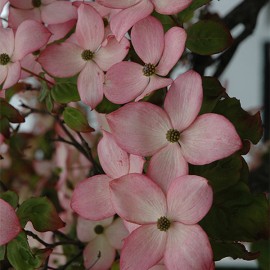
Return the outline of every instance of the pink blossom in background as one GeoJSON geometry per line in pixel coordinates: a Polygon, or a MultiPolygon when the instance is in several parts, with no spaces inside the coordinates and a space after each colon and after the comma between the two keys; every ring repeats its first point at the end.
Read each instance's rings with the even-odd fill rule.
{"type": "Polygon", "coordinates": [[[50,74],[57,77],[70,77],[79,73],[77,84],[79,93],[82,101],[93,109],[103,99],[103,87],[104,75],[103,71],[107,71],[112,65],[122,60],[127,54],[129,47],[129,41],[124,37],[119,44],[112,36],[103,48],[102,44],[104,40],[104,24],[102,18],[96,10],[89,5],[85,4],[81,4],[78,9],[78,20],[75,32],[71,42],[66,41],[60,44],[55,44],[47,47],[41,54],[39,58],[39,61],[45,70],[50,74]],[[76,43],[72,42],[76,39],[76,43]]]}
{"type": "Polygon", "coordinates": [[[163,192],[151,179],[141,174],[129,174],[118,179],[111,181],[110,185],[112,201],[118,215],[129,222],[142,225],[132,232],[125,240],[120,259],[120,270],[133,269],[147,270],[158,263],[162,258],[167,269],[179,269],[209,270],[213,262],[213,255],[210,243],[206,234],[197,223],[206,215],[212,205],[213,193],[211,188],[208,184],[207,180],[199,176],[189,175],[176,178],[171,184],[166,195],[163,192]]]}
{"type": "Polygon", "coordinates": [[[144,62],[144,66],[137,63],[127,61],[118,63],[109,69],[105,77],[104,92],[107,98],[114,103],[123,104],[128,102],[136,98],[136,101],[141,99],[155,90],[168,86],[172,83],[172,79],[163,77],[166,76],[173,67],[178,61],[182,54],[185,47],[186,35],[184,29],[177,27],[173,27],[165,34],[161,23],[156,18],[149,16],[141,20],[134,25],[131,32],[131,40],[134,48],[137,54],[142,60],[144,62]]]}
{"type": "Polygon", "coordinates": [[[188,166],[187,162],[196,165],[203,165],[228,156],[234,153],[242,147],[242,143],[240,138],[231,122],[221,115],[209,113],[198,116],[201,106],[203,97],[201,77],[195,71],[189,71],[179,76],[174,82],[168,92],[164,102],[164,109],[150,103],[144,102],[140,102],[130,103],[111,113],[107,117],[112,133],[120,147],[129,153],[144,156],[152,156],[148,169],[147,174],[161,186],[165,191],[169,187],[170,183],[175,177],[187,174],[188,170],[188,166]]]}
{"type": "Polygon", "coordinates": [[[28,54],[38,50],[46,44],[51,35],[51,33],[41,24],[32,20],[28,20],[21,23],[14,35],[13,29],[0,27],[0,41],[1,39],[0,48],[0,84],[4,83],[3,85],[3,89],[8,88],[17,83],[20,78],[21,72],[21,60],[28,54]]]}
{"type": "Polygon", "coordinates": [[[115,212],[111,202],[111,197],[109,187],[109,182],[126,174],[135,172],[140,173],[143,171],[144,160],[141,156],[130,155],[119,147],[110,133],[103,131],[103,136],[98,145],[98,154],[101,166],[106,174],[96,175],[82,181],[76,186],[71,199],[71,207],[77,214],[86,219],[97,220],[113,216],[115,212]]]}
{"type": "Polygon", "coordinates": [[[17,236],[21,231],[21,226],[18,218],[15,211],[12,206],[2,199],[0,197],[0,246],[7,244],[9,242],[17,236]]]}
{"type": "Polygon", "coordinates": [[[94,270],[106,270],[110,268],[112,264],[115,259],[116,251],[121,249],[123,244],[123,239],[128,236],[128,232],[125,227],[121,218],[114,219],[112,217],[98,221],[92,221],[83,219],[79,217],[77,224],[77,236],[80,241],[88,243],[84,249],[83,255],[85,268],[88,269],[90,268],[94,270]]]}
{"type": "Polygon", "coordinates": [[[77,12],[76,7],[73,6],[71,2],[67,1],[49,0],[9,0],[11,5],[9,9],[9,26],[13,28],[17,28],[24,20],[31,19],[48,24],[55,24],[64,23],[77,17],[77,12]]]}
{"type": "Polygon", "coordinates": [[[128,0],[97,0],[97,2],[103,5],[111,8],[124,9],[112,18],[110,23],[112,31],[116,37],[117,40],[121,40],[121,39],[125,34],[135,23],[144,18],[150,15],[154,9],[159,13],[164,14],[175,14],[188,7],[193,0],[128,0]]]}

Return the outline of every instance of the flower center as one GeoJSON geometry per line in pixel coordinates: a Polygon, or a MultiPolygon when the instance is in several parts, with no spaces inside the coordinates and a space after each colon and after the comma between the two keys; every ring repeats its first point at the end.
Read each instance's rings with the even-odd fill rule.
{"type": "Polygon", "coordinates": [[[149,64],[145,64],[143,68],[143,73],[144,75],[149,77],[150,76],[154,74],[155,74],[155,66],[153,64],[147,63],[149,64]]]}
{"type": "Polygon", "coordinates": [[[102,225],[99,225],[95,226],[94,230],[96,234],[102,234],[104,230],[104,227],[102,225]]]}
{"type": "Polygon", "coordinates": [[[32,5],[35,7],[40,7],[41,5],[41,0],[32,0],[32,5]]]}
{"type": "Polygon", "coordinates": [[[81,56],[83,60],[88,61],[92,59],[94,55],[94,53],[92,51],[88,50],[84,50],[81,54],[81,56]]]}
{"type": "Polygon", "coordinates": [[[166,134],[166,138],[169,142],[173,143],[178,141],[180,138],[180,132],[178,130],[174,129],[169,129],[166,134]]]}
{"type": "Polygon", "coordinates": [[[171,224],[171,223],[167,217],[163,216],[161,217],[157,220],[157,228],[161,231],[167,231],[169,228],[171,224]]]}
{"type": "Polygon", "coordinates": [[[9,54],[3,53],[1,54],[0,55],[0,65],[7,65],[10,61],[10,57],[7,55],[9,54]]]}

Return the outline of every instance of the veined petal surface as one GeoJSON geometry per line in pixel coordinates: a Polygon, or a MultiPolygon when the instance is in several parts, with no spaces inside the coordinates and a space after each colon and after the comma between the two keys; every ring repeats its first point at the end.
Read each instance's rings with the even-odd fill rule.
{"type": "Polygon", "coordinates": [[[166,112],[157,106],[146,102],[137,102],[128,104],[106,116],[113,135],[120,147],[121,147],[129,153],[144,156],[151,156],[169,143],[166,138],[167,131],[171,128],[171,124],[166,112]]]}
{"type": "Polygon", "coordinates": [[[181,270],[185,269],[200,270],[210,270],[213,263],[213,255],[210,243],[206,234],[199,225],[186,225],[176,222],[174,222],[168,231],[168,235],[164,257],[164,261],[167,269],[181,270]]]}
{"type": "Polygon", "coordinates": [[[164,253],[166,242],[167,234],[158,230],[156,224],[149,225],[145,225],[141,226],[131,233],[131,234],[125,241],[124,246],[121,253],[120,264],[120,269],[125,270],[134,269],[147,270],[154,265],[160,261],[164,253]]]}
{"type": "Polygon", "coordinates": [[[105,175],[97,175],[92,177],[88,178],[81,182],[76,186],[72,196],[71,207],[75,212],[81,216],[86,219],[95,220],[99,220],[113,216],[116,213],[112,205],[109,187],[109,183],[112,179],[105,175]]]}
{"type": "Polygon", "coordinates": [[[174,128],[181,132],[185,129],[194,121],[198,114],[200,110],[203,98],[202,80],[199,74],[191,70],[187,72],[178,76],[172,84],[166,96],[164,103],[164,108],[170,117],[174,128]]]}
{"type": "Polygon", "coordinates": [[[165,196],[161,189],[151,180],[147,177],[141,174],[134,174],[136,173],[123,176],[121,178],[114,180],[110,182],[111,196],[112,201],[115,209],[118,215],[127,221],[139,224],[143,224],[156,223],[161,216],[165,216],[167,211],[166,200],[165,196]]]}
{"type": "Polygon", "coordinates": [[[199,222],[207,213],[211,207],[213,199],[213,193],[212,189],[205,178],[199,176],[193,175],[186,175],[177,178],[172,182],[168,190],[167,196],[168,210],[168,217],[175,221],[177,221],[186,224],[195,224],[199,222]]]}
{"type": "Polygon", "coordinates": [[[228,119],[221,115],[216,114],[212,113],[208,113],[200,116],[185,130],[181,133],[180,138],[181,149],[184,157],[190,163],[196,165],[204,165],[212,162],[226,157],[232,154],[241,149],[242,145],[242,142],[233,125],[228,119]]]}
{"type": "Polygon", "coordinates": [[[148,64],[148,63],[156,65],[160,59],[164,48],[164,32],[163,27],[159,20],[151,16],[149,16],[139,21],[132,27],[131,34],[131,40],[134,48],[139,57],[143,60],[144,63],[148,64]]]}

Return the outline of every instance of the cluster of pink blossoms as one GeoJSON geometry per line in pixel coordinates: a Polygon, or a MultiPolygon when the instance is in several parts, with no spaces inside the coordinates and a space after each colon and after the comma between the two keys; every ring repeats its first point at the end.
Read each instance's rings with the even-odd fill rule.
{"type": "MultiPolygon", "coordinates": [[[[88,243],[84,251],[84,261],[86,269],[105,270],[109,268],[115,259],[116,250],[121,250],[120,261],[120,269],[157,269],[203,269],[208,270],[214,268],[212,249],[207,235],[198,224],[211,208],[213,197],[213,192],[207,180],[195,175],[189,175],[188,164],[203,165],[226,157],[238,151],[242,146],[241,140],[232,124],[223,116],[212,113],[199,115],[203,99],[202,81],[200,75],[191,70],[177,77],[174,81],[167,76],[179,60],[185,48],[186,34],[183,28],[174,27],[164,33],[162,25],[157,19],[151,16],[153,9],[162,14],[174,14],[186,8],[193,1],[189,0],[129,0],[99,0],[95,2],[43,0],[24,1],[10,0],[9,28],[0,27],[0,83],[5,90],[25,77],[24,71],[29,70],[33,73],[45,72],[47,76],[62,78],[77,76],[77,85],[81,101],[93,109],[102,101],[104,94],[112,103],[123,104],[121,108],[107,115],[110,130],[104,131],[97,150],[100,163],[105,173],[85,179],[77,184],[71,199],[71,207],[80,217],[77,226],[77,235],[80,240],[88,243]],[[140,100],[157,90],[168,86],[163,108],[140,100]],[[131,61],[127,57],[131,45],[140,59],[140,64],[131,61]],[[74,33],[65,37],[75,25],[74,33]],[[146,169],[145,156],[150,158],[146,169]]],[[[5,244],[16,236],[21,229],[14,210],[1,200],[1,213],[10,218],[6,225],[13,224],[14,229],[0,236],[1,244],[5,244]]],[[[7,2],[1,0],[0,9],[7,2]]]]}

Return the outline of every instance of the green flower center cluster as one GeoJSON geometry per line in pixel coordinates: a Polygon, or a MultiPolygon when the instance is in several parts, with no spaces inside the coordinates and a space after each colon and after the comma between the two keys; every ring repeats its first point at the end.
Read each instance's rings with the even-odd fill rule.
{"type": "Polygon", "coordinates": [[[32,5],[35,7],[40,7],[42,3],[41,0],[32,0],[32,5]]]}
{"type": "Polygon", "coordinates": [[[147,63],[149,64],[145,64],[143,68],[143,73],[145,76],[149,76],[148,77],[153,75],[154,73],[155,75],[155,66],[153,64],[147,63]]]}
{"type": "Polygon", "coordinates": [[[180,132],[178,130],[174,129],[169,129],[171,130],[168,130],[166,134],[166,138],[169,142],[173,143],[178,141],[180,138],[180,132]]]}
{"type": "Polygon", "coordinates": [[[81,56],[83,60],[88,61],[92,59],[94,55],[94,53],[92,51],[88,50],[84,50],[81,54],[81,56]]]}
{"type": "Polygon", "coordinates": [[[157,222],[157,228],[161,231],[167,231],[169,228],[171,224],[171,223],[167,217],[163,216],[159,218],[157,222]]]}
{"type": "Polygon", "coordinates": [[[102,225],[99,225],[95,226],[94,230],[96,234],[102,234],[104,231],[104,227],[102,225]]]}
{"type": "Polygon", "coordinates": [[[1,54],[0,55],[0,65],[7,65],[10,61],[10,57],[7,55],[9,54],[3,53],[1,54]]]}

